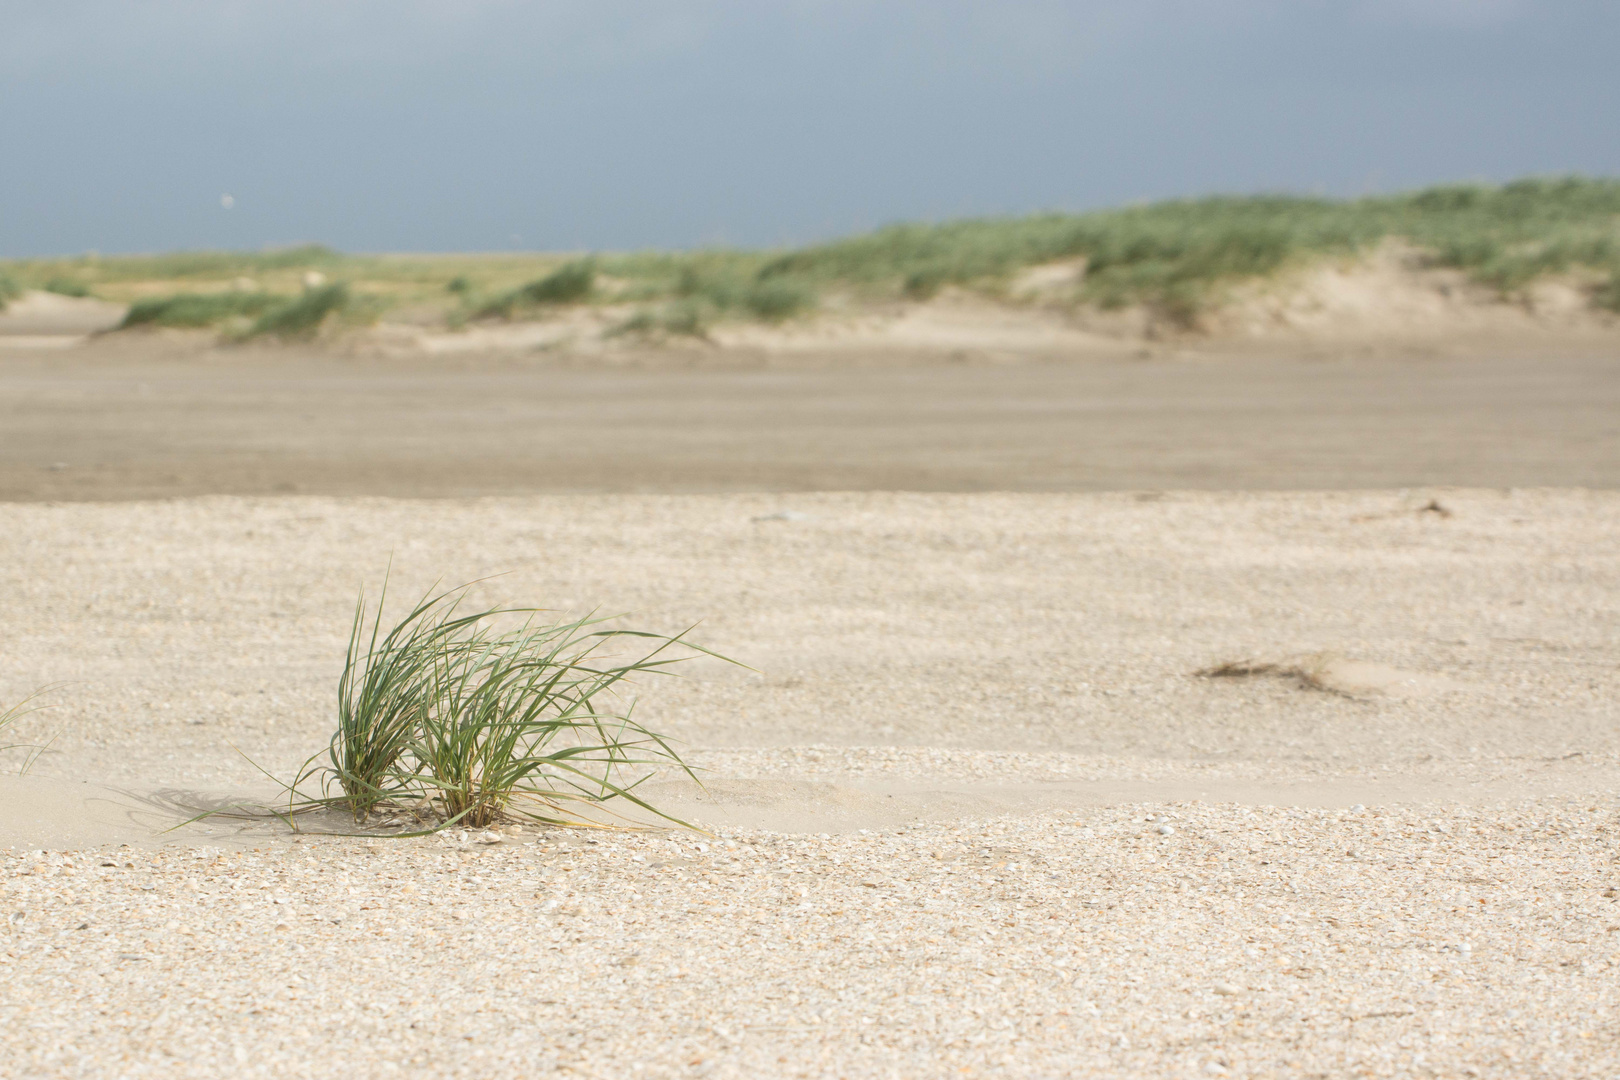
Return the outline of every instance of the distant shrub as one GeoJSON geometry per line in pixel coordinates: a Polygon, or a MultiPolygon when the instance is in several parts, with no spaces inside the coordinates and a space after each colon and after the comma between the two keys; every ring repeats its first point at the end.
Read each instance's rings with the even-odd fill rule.
{"type": "Polygon", "coordinates": [[[670,306],[661,316],[658,328],[673,335],[707,339],[711,320],[709,311],[701,304],[690,302],[680,302],[670,306]]]}
{"type": "Polygon", "coordinates": [[[131,306],[120,327],[127,328],[145,325],[184,328],[200,328],[218,325],[234,317],[258,317],[278,303],[278,298],[264,292],[223,292],[204,294],[185,294],[140,300],[131,306]]]}
{"type": "Polygon", "coordinates": [[[472,292],[472,283],[469,278],[464,275],[458,275],[446,283],[445,290],[453,294],[464,295],[472,292]]]}
{"type": "Polygon", "coordinates": [[[44,291],[69,297],[82,298],[90,296],[91,292],[90,288],[82,282],[71,278],[56,277],[48,280],[44,286],[44,291]]]}
{"type": "Polygon", "coordinates": [[[1593,304],[1600,309],[1615,313],[1620,315],[1620,270],[1616,270],[1611,275],[1607,283],[1595,291],[1593,298],[1593,304]]]}
{"type": "Polygon", "coordinates": [[[927,300],[933,298],[950,280],[950,273],[942,267],[926,267],[907,274],[903,283],[902,292],[908,299],[919,300],[927,300]]]}
{"type": "Polygon", "coordinates": [[[675,274],[672,291],[677,302],[656,316],[648,316],[664,331],[701,336],[714,319],[736,311],[767,322],[780,321],[813,308],[817,301],[816,289],[802,282],[780,278],[761,279],[745,261],[705,253],[694,257],[675,274]]]}
{"type": "Polygon", "coordinates": [[[1427,214],[1444,214],[1470,210],[1476,207],[1488,194],[1488,189],[1478,185],[1447,185],[1430,188],[1411,195],[1409,201],[1412,208],[1427,214]]]}
{"type": "Polygon", "coordinates": [[[706,260],[681,267],[676,279],[674,294],[683,299],[706,302],[719,312],[735,307],[754,281],[752,276],[739,267],[723,263],[717,264],[706,260]]]}
{"type": "Polygon", "coordinates": [[[815,305],[816,295],[811,289],[800,284],[779,280],[769,280],[754,284],[743,297],[743,307],[755,317],[770,322],[781,321],[810,309],[815,305]]]}
{"type": "Polygon", "coordinates": [[[568,303],[581,301],[589,297],[594,286],[595,272],[595,261],[587,259],[569,263],[546,277],[519,290],[520,294],[525,301],[533,303],[568,303]]]}
{"type": "Polygon", "coordinates": [[[271,336],[286,338],[310,337],[314,334],[329,315],[342,311],[351,303],[350,291],[345,284],[337,283],[308,290],[299,298],[266,310],[247,331],[244,337],[271,336]]]}
{"type": "Polygon", "coordinates": [[[15,279],[4,273],[0,273],[0,312],[5,309],[9,301],[20,296],[23,290],[15,279]]]}
{"type": "Polygon", "coordinates": [[[609,332],[609,336],[635,335],[654,336],[661,334],[707,340],[715,312],[711,305],[693,298],[683,298],[659,308],[640,311],[609,332]]]}
{"type": "Polygon", "coordinates": [[[593,291],[596,273],[595,260],[583,259],[566,264],[545,277],[510,292],[482,308],[477,314],[487,316],[511,317],[518,309],[580,302],[588,299],[593,291]]]}

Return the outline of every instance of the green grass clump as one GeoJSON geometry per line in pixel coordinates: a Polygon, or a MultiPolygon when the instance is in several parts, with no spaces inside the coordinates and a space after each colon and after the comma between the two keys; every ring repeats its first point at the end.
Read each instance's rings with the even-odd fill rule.
{"type": "Polygon", "coordinates": [[[801,283],[779,279],[756,282],[742,297],[742,306],[757,319],[769,322],[779,322],[808,311],[817,304],[817,295],[815,290],[801,283]]]}
{"type": "Polygon", "coordinates": [[[686,768],[667,740],[630,718],[633,704],[621,704],[620,692],[633,676],[662,672],[695,654],[715,655],[676,636],[617,629],[594,617],[548,623],[538,609],[487,608],[463,613],[464,589],[425,598],[384,634],[381,599],[373,612],[362,594],[357,606],[339,689],[338,725],[320,767],[313,757],[290,787],[289,816],[311,808],[342,808],[363,825],[374,814],[404,815],[431,828],[455,824],[483,827],[509,817],[556,825],[582,822],[577,806],[621,800],[659,814],[633,792],[651,766],[686,768]],[[298,796],[300,784],[319,780],[324,792],[315,798],[298,796]],[[609,648],[624,642],[642,646],[626,657],[608,656],[609,648]]]}
{"type": "Polygon", "coordinates": [[[1594,306],[1613,313],[1620,314],[1620,271],[1616,271],[1607,282],[1595,290],[1592,300],[1594,306]]]}
{"type": "Polygon", "coordinates": [[[0,311],[4,311],[10,301],[22,295],[23,290],[21,285],[10,275],[0,272],[0,311]]]}
{"type": "Polygon", "coordinates": [[[456,619],[453,604],[444,597],[426,599],[379,639],[386,586],[366,633],[367,607],[363,590],[356,611],[338,691],[338,728],[329,747],[330,770],[343,792],[344,806],[361,821],[381,802],[408,794],[408,789],[395,783],[394,776],[423,718],[426,699],[424,692],[427,660],[437,648],[448,647],[464,629],[477,623],[478,616],[456,619]]]}
{"type": "Polygon", "coordinates": [[[90,287],[83,282],[73,278],[55,277],[46,281],[43,287],[45,291],[69,297],[80,298],[90,297],[91,293],[90,287]]]}
{"type": "Polygon", "coordinates": [[[705,255],[677,268],[661,289],[649,290],[651,295],[670,294],[674,297],[660,306],[640,310],[614,330],[614,334],[662,334],[707,340],[713,324],[725,318],[739,315],[765,322],[780,322],[813,309],[819,301],[816,291],[796,281],[784,279],[760,280],[756,267],[740,260],[705,255]]]}
{"type": "Polygon", "coordinates": [[[284,300],[263,292],[220,292],[203,294],[184,294],[140,300],[131,305],[120,327],[153,326],[183,328],[203,328],[217,325],[233,318],[257,317],[284,300]]]}
{"type": "Polygon", "coordinates": [[[659,333],[705,338],[714,323],[729,316],[741,315],[764,322],[779,322],[813,309],[819,300],[816,290],[794,280],[781,278],[761,279],[758,272],[760,260],[742,260],[715,253],[703,253],[676,267],[661,287],[643,291],[643,295],[670,295],[674,298],[660,308],[642,310],[617,329],[616,333],[659,333]]]}
{"type": "Polygon", "coordinates": [[[206,328],[253,320],[232,331],[233,336],[243,339],[264,335],[291,338],[312,336],[332,312],[344,313],[356,306],[347,286],[341,283],[310,289],[294,299],[259,291],[239,292],[194,293],[139,300],[131,305],[120,327],[155,326],[181,328],[206,328]]]}
{"type": "Polygon", "coordinates": [[[349,305],[352,297],[346,284],[337,283],[310,289],[297,299],[269,308],[248,328],[243,337],[249,338],[265,335],[287,339],[312,337],[329,315],[344,311],[349,305]]]}
{"type": "Polygon", "coordinates": [[[675,301],[656,308],[639,310],[624,322],[608,332],[610,336],[635,335],[655,337],[661,335],[692,338],[705,341],[709,340],[709,332],[718,311],[713,305],[697,299],[688,298],[675,301]]]}
{"type": "Polygon", "coordinates": [[[497,316],[509,318],[518,310],[582,302],[590,296],[593,290],[597,271],[594,259],[583,259],[568,263],[544,277],[513,290],[486,305],[477,313],[481,316],[497,316]]]}

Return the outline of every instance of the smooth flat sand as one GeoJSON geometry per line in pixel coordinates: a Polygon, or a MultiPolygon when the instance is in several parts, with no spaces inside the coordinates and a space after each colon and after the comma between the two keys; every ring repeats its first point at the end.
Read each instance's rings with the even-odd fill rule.
{"type": "Polygon", "coordinates": [[[291,348],[177,350],[166,338],[102,341],[92,348],[52,352],[0,351],[0,501],[104,500],[278,493],[436,497],[585,492],[1254,490],[1328,490],[1427,486],[1620,488],[1620,364],[1613,355],[1299,361],[1298,357],[1140,360],[1027,358],[1017,363],[897,363],[880,355],[803,356],[790,367],[726,355],[650,358],[647,369],[612,369],[603,359],[534,356],[473,362],[362,361],[291,348]]]}
{"type": "Polygon", "coordinates": [[[1594,1076],[1620,1068],[1620,663],[1620,495],[1592,490],[1416,490],[1325,493],[599,495],[419,500],[303,497],[0,505],[0,702],[55,682],[57,708],[22,720],[14,737],[55,743],[29,776],[0,782],[0,1011],[8,1076],[329,1075],[529,1076],[560,1068],[582,1076],[1301,1075],[1594,1076]],[[375,841],[309,836],[224,820],[159,834],[187,808],[266,792],[264,780],[233,747],[280,775],[324,745],[356,585],[377,579],[390,555],[401,592],[503,572],[480,596],[631,613],[651,629],[683,629],[758,671],[705,662],[644,688],[639,718],[680,738],[709,788],[660,777],[647,790],[712,832],[565,833],[375,841]],[[1197,670],[1243,658],[1306,667],[1322,677],[1200,678],[1197,670]]]}

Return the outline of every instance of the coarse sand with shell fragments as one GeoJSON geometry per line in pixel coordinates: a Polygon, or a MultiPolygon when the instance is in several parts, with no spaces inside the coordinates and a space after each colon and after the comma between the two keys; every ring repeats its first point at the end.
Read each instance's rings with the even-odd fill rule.
{"type": "Polygon", "coordinates": [[[1614,1076],[1620,1059],[1620,495],[1571,489],[1318,494],[564,496],[458,501],[222,497],[149,503],[0,505],[0,707],[55,686],[0,742],[48,745],[21,777],[25,749],[5,751],[0,788],[0,1076],[308,1077],[1614,1076]],[[637,720],[672,737],[704,783],[661,772],[636,790],[697,830],[633,814],[616,828],[451,830],[425,837],[338,835],[222,816],[165,832],[197,810],[265,798],[332,734],[338,674],[360,583],[376,588],[389,561],[396,596],[481,578],[471,599],[630,614],[632,625],[693,638],[749,667],[704,660],[638,686],[637,720]]]}

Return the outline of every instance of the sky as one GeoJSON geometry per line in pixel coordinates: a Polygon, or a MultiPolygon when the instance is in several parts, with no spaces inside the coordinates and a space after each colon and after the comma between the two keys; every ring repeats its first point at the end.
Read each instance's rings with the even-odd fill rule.
{"type": "Polygon", "coordinates": [[[1454,181],[1502,181],[1529,174],[1620,175],[1620,9],[1614,0],[674,0],[0,0],[0,256],[260,247],[319,241],[346,251],[552,250],[772,246],[812,242],[899,221],[1087,209],[1186,195],[1283,191],[1348,196],[1454,181]]]}

